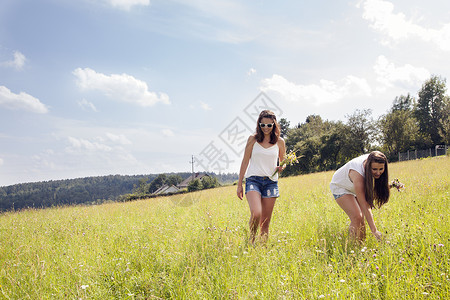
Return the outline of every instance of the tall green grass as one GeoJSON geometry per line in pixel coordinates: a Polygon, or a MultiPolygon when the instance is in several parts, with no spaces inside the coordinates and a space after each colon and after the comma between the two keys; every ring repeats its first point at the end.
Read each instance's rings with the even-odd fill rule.
{"type": "Polygon", "coordinates": [[[390,164],[390,178],[398,177],[407,187],[401,194],[393,190],[390,202],[381,209],[374,211],[376,225],[384,234],[383,242],[377,242],[368,231],[364,245],[354,245],[347,240],[348,219],[332,198],[328,186],[332,172],[285,178],[280,179],[281,196],[275,207],[269,240],[265,245],[252,246],[248,244],[248,204],[235,196],[235,186],[221,188],[190,194],[124,203],[114,203],[97,206],[80,206],[4,213],[0,218],[0,298],[11,299],[450,299],[449,256],[450,250],[449,207],[450,157],[437,158],[390,164]]]}

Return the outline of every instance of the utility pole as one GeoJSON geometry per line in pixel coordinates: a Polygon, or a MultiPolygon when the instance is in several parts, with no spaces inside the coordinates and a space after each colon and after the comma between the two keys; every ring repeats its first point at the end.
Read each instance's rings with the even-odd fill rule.
{"type": "Polygon", "coordinates": [[[192,179],[193,181],[195,177],[194,168],[194,156],[193,154],[190,162],[189,162],[192,166],[192,179]]]}

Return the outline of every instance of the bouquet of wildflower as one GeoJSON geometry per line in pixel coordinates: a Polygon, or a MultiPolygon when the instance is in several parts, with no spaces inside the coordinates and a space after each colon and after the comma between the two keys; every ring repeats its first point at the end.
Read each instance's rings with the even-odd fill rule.
{"type": "Polygon", "coordinates": [[[400,182],[396,177],[390,184],[389,186],[390,188],[394,187],[399,191],[400,191],[404,188],[404,184],[400,182]]]}
{"type": "MultiPolygon", "coordinates": [[[[300,158],[301,157],[297,157],[296,153],[292,151],[290,151],[287,155],[284,160],[281,161],[279,166],[282,167],[289,165],[293,165],[294,163],[298,163],[298,158],[300,158]]],[[[273,174],[272,177],[279,172],[279,171],[278,167],[273,174]]]]}

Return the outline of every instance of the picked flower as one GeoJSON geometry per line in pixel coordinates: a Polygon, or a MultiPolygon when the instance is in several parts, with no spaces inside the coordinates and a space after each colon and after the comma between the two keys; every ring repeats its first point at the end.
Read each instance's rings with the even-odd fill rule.
{"type": "Polygon", "coordinates": [[[403,183],[401,183],[396,177],[389,185],[390,188],[394,187],[399,191],[400,191],[405,187],[403,183]]]}
{"type": "MultiPolygon", "coordinates": [[[[297,157],[296,153],[292,151],[290,151],[285,158],[285,159],[280,162],[279,167],[283,167],[282,168],[289,165],[293,165],[294,163],[298,163],[298,158],[300,158],[301,157],[297,157]]],[[[272,175],[272,177],[280,171],[278,167],[272,175]]]]}

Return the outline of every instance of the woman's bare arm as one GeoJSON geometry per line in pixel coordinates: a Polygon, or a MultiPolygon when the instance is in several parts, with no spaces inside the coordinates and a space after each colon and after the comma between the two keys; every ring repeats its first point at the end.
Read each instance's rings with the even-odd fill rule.
{"type": "Polygon", "coordinates": [[[253,146],[256,141],[255,137],[253,135],[248,138],[247,143],[245,148],[243,160],[242,160],[240,169],[238,182],[237,187],[237,195],[242,201],[243,197],[243,186],[242,188],[243,180],[244,176],[248,166],[250,160],[253,147],[253,146]]]}

